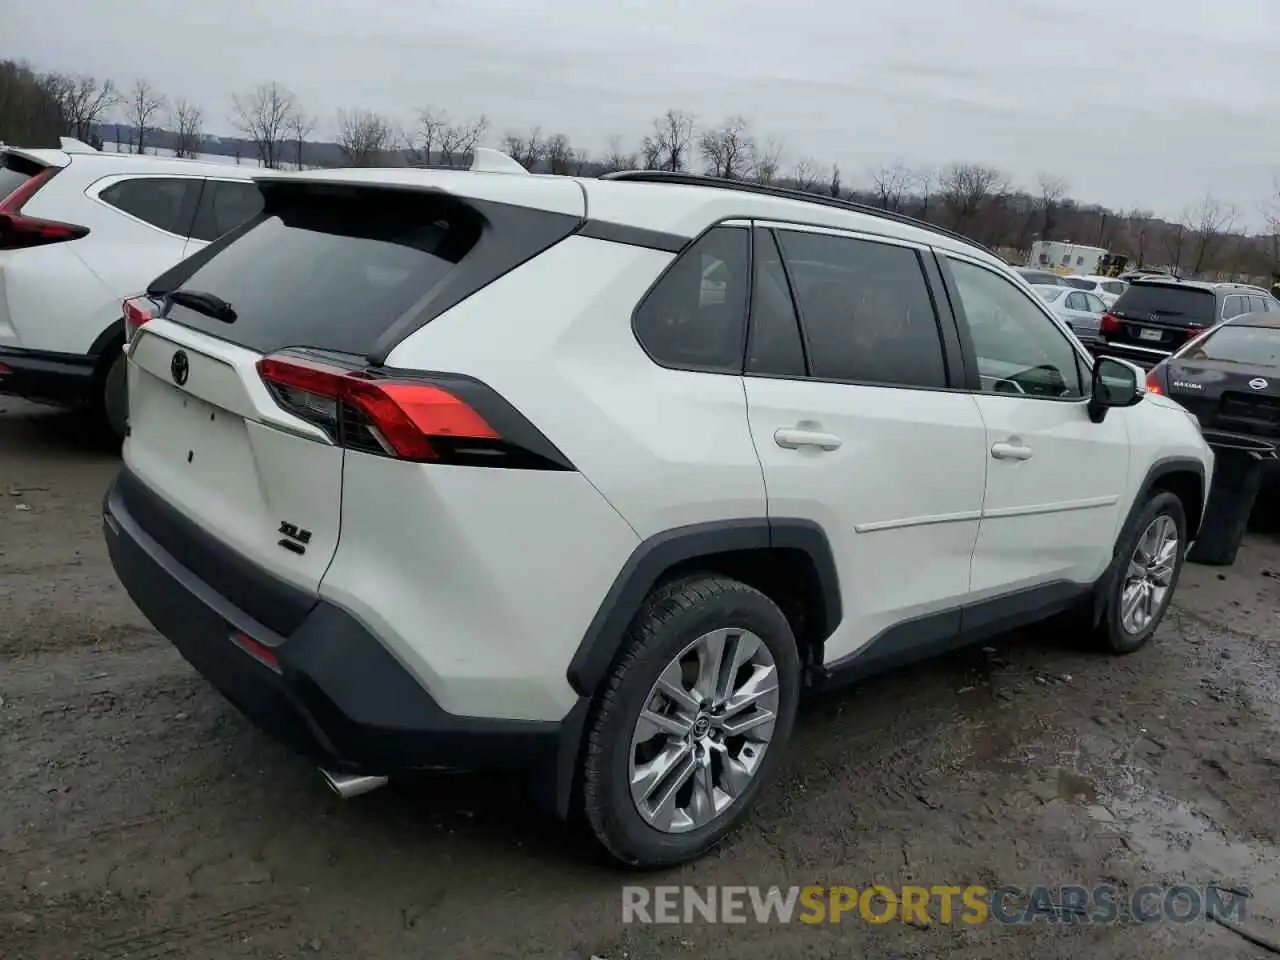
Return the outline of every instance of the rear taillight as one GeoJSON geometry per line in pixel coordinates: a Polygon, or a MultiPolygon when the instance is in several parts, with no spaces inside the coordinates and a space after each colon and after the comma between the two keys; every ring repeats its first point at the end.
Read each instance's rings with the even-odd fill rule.
{"type": "Polygon", "coordinates": [[[123,300],[122,313],[125,328],[126,342],[132,342],[137,331],[140,327],[158,315],[158,307],[150,298],[144,295],[140,295],[123,300]]]}
{"type": "Polygon", "coordinates": [[[1146,389],[1148,393],[1163,395],[1165,391],[1155,370],[1149,371],[1146,380],[1146,389]]]}
{"type": "Polygon", "coordinates": [[[57,172],[57,168],[50,167],[27,180],[0,202],[0,250],[14,250],[79,239],[87,235],[90,230],[84,226],[26,216],[21,213],[22,206],[57,172]]]}
{"type": "Polygon", "coordinates": [[[1195,325],[1193,324],[1188,327],[1185,339],[1186,341],[1190,341],[1204,332],[1206,328],[1201,325],[1195,325]]]}
{"type": "Polygon", "coordinates": [[[460,397],[443,386],[426,381],[380,378],[366,371],[346,369],[288,355],[273,355],[257,361],[258,372],[280,407],[324,430],[334,441],[347,448],[413,461],[457,461],[459,455],[502,456],[507,443],[483,416],[460,397]]]}
{"type": "Polygon", "coordinates": [[[1104,312],[1101,316],[1099,329],[1102,334],[1113,334],[1118,333],[1121,329],[1121,322],[1115,315],[1110,312],[1104,312]]]}

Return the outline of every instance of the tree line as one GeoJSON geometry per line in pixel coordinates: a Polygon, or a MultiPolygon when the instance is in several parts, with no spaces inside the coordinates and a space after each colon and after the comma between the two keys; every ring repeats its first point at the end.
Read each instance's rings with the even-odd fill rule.
{"type": "MultiPolygon", "coordinates": [[[[422,106],[409,124],[365,108],[341,109],[326,126],[334,132],[333,140],[311,139],[321,123],[285,85],[272,81],[233,94],[221,119],[240,135],[233,149],[263,166],[466,166],[476,145],[493,142],[530,171],[585,176],[630,169],[702,172],[720,177],[776,185],[869,204],[953,229],[1020,262],[1035,240],[1061,240],[1104,247],[1140,266],[1162,266],[1188,277],[1244,277],[1267,283],[1280,278],[1280,179],[1262,206],[1263,232],[1251,235],[1239,226],[1243,211],[1208,191],[1186,206],[1176,219],[1163,219],[1140,207],[1119,211],[1073,199],[1066,178],[1049,172],[1038,173],[1032,186],[1018,186],[1006,172],[982,163],[956,162],[937,167],[912,167],[899,160],[862,171],[859,183],[847,185],[840,165],[790,153],[778,138],[757,133],[749,119],[738,114],[709,125],[683,109],[665,109],[639,138],[613,135],[602,152],[576,147],[567,134],[533,129],[495,131],[487,115],[456,117],[437,107],[422,106]]],[[[219,139],[205,135],[205,109],[187,100],[167,98],[144,77],[121,89],[110,78],[39,72],[13,61],[0,61],[0,142],[56,145],[58,136],[71,136],[100,147],[114,117],[128,139],[121,147],[139,153],[162,148],[181,158],[226,150],[219,139]]]]}

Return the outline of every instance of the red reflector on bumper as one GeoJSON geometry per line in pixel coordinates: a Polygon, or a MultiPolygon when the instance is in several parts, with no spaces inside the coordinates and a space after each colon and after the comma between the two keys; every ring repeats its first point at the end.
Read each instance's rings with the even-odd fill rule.
{"type": "Polygon", "coordinates": [[[231,635],[232,641],[245,652],[276,673],[281,673],[278,661],[272,650],[243,633],[239,631],[233,631],[231,635]]]}

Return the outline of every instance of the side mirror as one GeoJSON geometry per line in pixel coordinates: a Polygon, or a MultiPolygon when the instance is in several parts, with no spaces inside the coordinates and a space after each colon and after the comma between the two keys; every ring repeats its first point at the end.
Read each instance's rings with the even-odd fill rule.
{"type": "Polygon", "coordinates": [[[1092,373],[1091,395],[1088,405],[1090,419],[1097,424],[1104,420],[1108,409],[1115,407],[1128,407],[1139,403],[1145,394],[1145,373],[1140,367],[1126,361],[1110,357],[1100,357],[1094,365],[1092,373]]]}

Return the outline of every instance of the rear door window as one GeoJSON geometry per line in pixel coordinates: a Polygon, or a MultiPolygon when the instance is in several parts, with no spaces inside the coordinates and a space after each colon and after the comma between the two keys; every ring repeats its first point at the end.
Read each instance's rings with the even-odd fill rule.
{"type": "Polygon", "coordinates": [[[196,178],[141,177],[122,180],[107,187],[99,193],[99,198],[110,205],[157,228],[185,238],[188,234],[202,182],[196,178]]]}
{"type": "Polygon", "coordinates": [[[750,236],[746,227],[718,227],[707,232],[679,256],[658,281],[634,313],[633,330],[641,345],[655,362],[666,367],[742,374],[748,288],[750,284],[750,236]]]}
{"type": "Polygon", "coordinates": [[[809,357],[810,373],[814,378],[908,387],[946,387],[947,375],[937,317],[919,256],[913,248],[834,235],[781,230],[777,234],[793,288],[809,357]]]}
{"type": "Polygon", "coordinates": [[[1202,288],[1185,286],[1169,281],[1157,281],[1149,283],[1136,283],[1130,286],[1118,300],[1113,309],[1117,312],[1128,314],[1155,314],[1161,319],[1193,323],[1209,326],[1215,322],[1216,299],[1212,292],[1202,288]]]}
{"type": "Polygon", "coordinates": [[[251,183],[207,180],[204,187],[191,231],[191,238],[210,242],[259,214],[263,208],[263,198],[257,186],[251,183]]]}
{"type": "Polygon", "coordinates": [[[183,324],[264,354],[295,345],[356,354],[368,354],[399,317],[414,307],[470,253],[485,224],[476,212],[460,203],[421,193],[393,191],[352,191],[300,188],[277,190],[263,220],[195,269],[181,284],[181,289],[211,293],[228,302],[236,316],[229,322],[174,303],[168,316],[183,324]]]}
{"type": "Polygon", "coordinates": [[[1247,311],[1246,302],[1246,298],[1236,295],[1225,297],[1222,313],[1222,317],[1226,319],[1234,317],[1247,311]]]}

